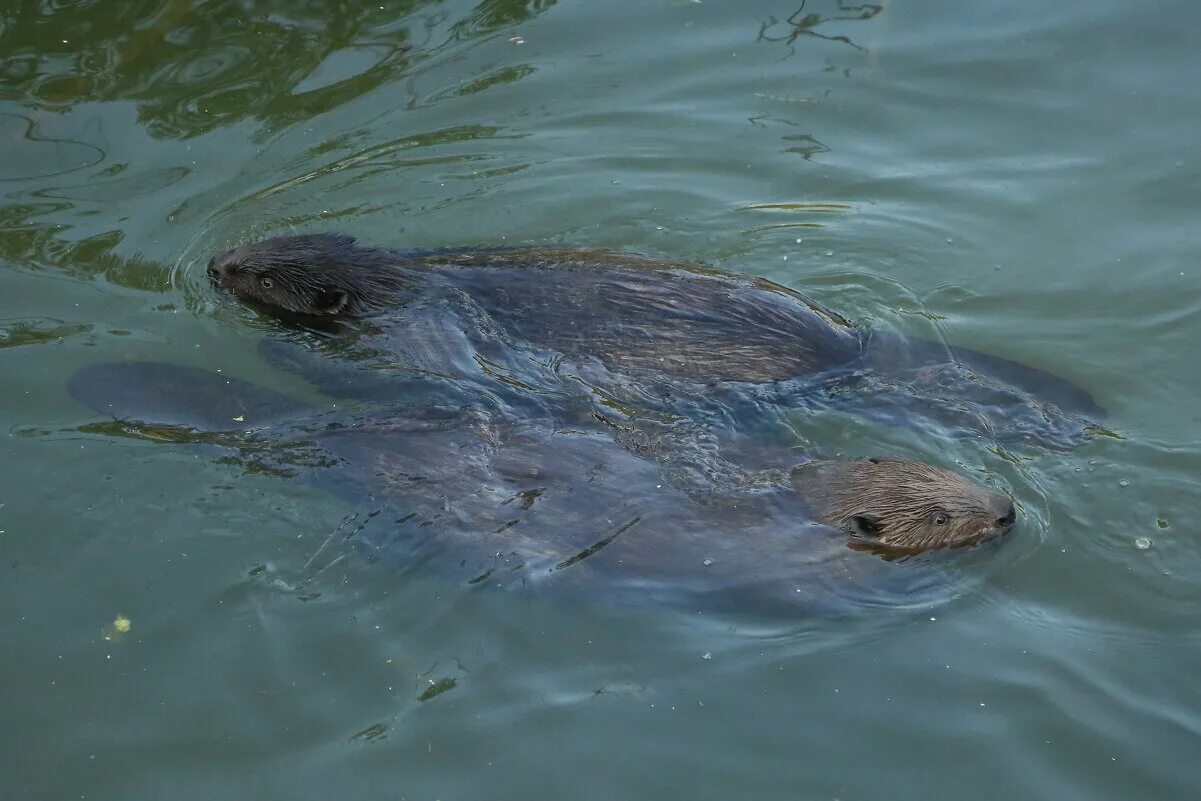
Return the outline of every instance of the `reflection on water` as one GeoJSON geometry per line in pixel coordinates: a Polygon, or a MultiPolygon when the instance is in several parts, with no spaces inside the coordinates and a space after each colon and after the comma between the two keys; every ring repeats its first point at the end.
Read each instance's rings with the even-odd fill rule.
{"type": "Polygon", "coordinates": [[[36,319],[32,320],[12,320],[0,321],[0,348],[12,348],[61,342],[67,338],[88,333],[92,327],[88,325],[64,323],[58,320],[36,319]]]}
{"type": "Polygon", "coordinates": [[[854,5],[838,1],[835,12],[824,15],[807,9],[809,3],[805,2],[781,24],[773,17],[762,25],[758,39],[767,42],[781,42],[793,46],[801,36],[816,38],[848,45],[858,50],[865,49],[845,35],[834,35],[821,32],[816,29],[825,23],[852,20],[870,20],[884,10],[884,5],[868,4],[854,5]],[[788,30],[784,33],[774,33],[778,26],[788,30]]]}
{"type": "MultiPolygon", "coordinates": [[[[139,195],[148,196],[189,176],[193,168],[181,166],[148,170],[117,163],[89,176],[79,174],[106,161],[108,134],[91,124],[78,139],[47,134],[41,128],[79,104],[128,100],[136,104],[138,122],[152,138],[188,139],[254,117],[265,133],[331,111],[399,77],[417,59],[429,57],[442,43],[430,37],[439,24],[428,3],[221,3],[221,10],[188,0],[116,5],[81,3],[56,6],[30,1],[13,10],[0,32],[0,100],[12,101],[31,111],[0,113],[0,140],[10,143],[0,156],[0,183],[75,174],[71,183],[29,189],[16,183],[0,208],[0,257],[17,266],[60,269],[77,275],[102,274],[115,284],[159,292],[167,286],[166,269],[112,257],[124,234],[116,230],[63,242],[68,226],[43,219],[62,217],[77,206],[43,199],[106,202],[139,195]]],[[[348,133],[309,150],[312,157],[330,151],[344,154],[242,199],[250,205],[348,169],[355,175],[340,188],[406,167],[483,161],[486,154],[408,157],[406,151],[498,135],[496,126],[461,125],[358,147],[348,133]]],[[[554,2],[489,0],[475,7],[448,29],[453,39],[470,39],[531,18],[554,2]]],[[[455,88],[454,95],[469,95],[528,76],[532,66],[509,67],[455,88]]],[[[304,214],[284,220],[295,226],[330,216],[304,214]]],[[[507,174],[522,166],[496,167],[495,174],[507,174]]]]}
{"type": "MultiPolygon", "coordinates": [[[[64,110],[78,103],[129,99],[138,103],[140,120],[155,137],[186,138],[253,116],[273,128],[329,111],[401,75],[420,54],[414,50],[440,44],[426,39],[424,27],[438,4],[427,2],[381,3],[351,0],[334,4],[278,2],[222,2],[219,7],[190,0],[163,0],[133,4],[74,3],[57,6],[33,0],[24,0],[9,10],[0,38],[1,99],[24,101],[35,109],[64,110]]],[[[553,0],[485,0],[450,27],[455,39],[472,38],[524,21],[554,5],[553,0]]]]}
{"type": "MultiPolygon", "coordinates": [[[[130,4],[78,4],[57,8],[29,0],[11,14],[0,41],[0,52],[6,54],[0,69],[5,78],[0,98],[26,101],[36,108],[65,109],[77,103],[128,99],[137,102],[141,121],[153,135],[172,138],[192,137],[253,115],[272,127],[325,112],[392,79],[408,66],[411,30],[401,23],[423,7],[424,3],[382,4],[370,2],[345,2],[330,6],[314,3],[221,2],[219,12],[209,4],[180,0],[130,4]],[[367,48],[376,56],[358,72],[308,91],[297,91],[301,84],[338,52],[367,48]]],[[[500,4],[523,9],[525,3],[500,4]]],[[[481,6],[482,17],[495,12],[481,6]]]]}

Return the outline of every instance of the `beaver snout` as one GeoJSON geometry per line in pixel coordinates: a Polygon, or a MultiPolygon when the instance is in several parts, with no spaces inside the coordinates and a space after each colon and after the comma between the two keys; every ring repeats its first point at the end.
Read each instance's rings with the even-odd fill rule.
{"type": "Polygon", "coordinates": [[[991,510],[995,516],[995,520],[994,524],[1000,533],[1005,533],[1013,526],[1016,520],[1016,511],[1012,502],[1006,496],[998,495],[994,497],[991,506],[991,510]]]}
{"type": "Polygon", "coordinates": [[[247,258],[241,249],[232,249],[214,255],[207,264],[206,273],[210,281],[219,288],[236,289],[238,281],[234,280],[247,269],[247,258]]]}
{"type": "Polygon", "coordinates": [[[233,278],[238,268],[237,262],[231,257],[231,253],[225,253],[212,258],[207,265],[206,272],[209,279],[213,285],[219,288],[231,288],[233,278]]]}

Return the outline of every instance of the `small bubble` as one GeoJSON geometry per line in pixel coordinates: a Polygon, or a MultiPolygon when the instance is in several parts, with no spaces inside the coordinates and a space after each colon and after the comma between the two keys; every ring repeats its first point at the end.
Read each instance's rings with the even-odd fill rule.
{"type": "Polygon", "coordinates": [[[1139,537],[1134,540],[1135,547],[1140,550],[1147,550],[1151,548],[1152,542],[1150,538],[1146,537],[1139,537]]]}
{"type": "Polygon", "coordinates": [[[711,558],[707,558],[703,560],[703,564],[706,566],[711,566],[714,562],[715,561],[711,558]]]}
{"type": "Polygon", "coordinates": [[[825,254],[828,258],[829,257],[834,255],[834,251],[830,250],[827,250],[825,254]]]}
{"type": "Polygon", "coordinates": [[[1129,482],[1126,480],[1120,480],[1119,483],[1120,486],[1125,487],[1129,485],[1129,482]]]}
{"type": "Polygon", "coordinates": [[[702,659],[707,661],[712,659],[712,655],[711,652],[706,652],[706,653],[702,655],[702,659]]]}
{"type": "Polygon", "coordinates": [[[796,243],[799,244],[803,243],[803,238],[796,238],[796,243]]]}

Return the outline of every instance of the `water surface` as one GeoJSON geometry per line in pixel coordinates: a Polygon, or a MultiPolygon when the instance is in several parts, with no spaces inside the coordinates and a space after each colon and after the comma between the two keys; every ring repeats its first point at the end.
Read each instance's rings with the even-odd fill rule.
{"type": "Polygon", "coordinates": [[[1198,184],[1201,177],[1198,12],[1184,4],[898,4],[659,2],[159,3],[26,2],[0,13],[0,371],[5,377],[0,469],[0,774],[12,798],[731,798],[1194,798],[1201,736],[1198,507],[1201,464],[1198,184]],[[334,229],[391,247],[569,244],[624,249],[765,276],[806,293],[863,325],[949,341],[1032,365],[1084,385],[1108,411],[1112,433],[1066,453],[927,439],[918,431],[831,416],[797,420],[797,441],[851,454],[894,450],[953,464],[1010,489],[1022,507],[1020,530],[1003,548],[964,564],[972,580],[937,606],[787,622],[491,596],[351,558],[315,575],[308,560],[355,509],[336,496],[186,447],[78,430],[98,419],[64,390],[75,368],[107,359],[155,359],[222,371],[316,403],[312,388],[261,360],[256,345],[271,324],[216,297],[202,271],[211,251],[271,233],[334,229]]]}

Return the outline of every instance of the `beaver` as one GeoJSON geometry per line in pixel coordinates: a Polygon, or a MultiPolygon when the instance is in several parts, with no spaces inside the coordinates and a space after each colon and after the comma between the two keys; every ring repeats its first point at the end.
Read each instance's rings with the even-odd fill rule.
{"type": "MultiPolygon", "coordinates": [[[[850,321],[793,290],[767,280],[695,265],[594,250],[481,249],[397,252],[358,245],[352,236],[308,234],[274,238],[234,248],[212,258],[206,270],[213,285],[245,302],[303,326],[303,319],[355,322],[353,347],[339,351],[347,370],[338,371],[328,359],[308,360],[307,371],[326,392],[387,397],[389,389],[378,381],[386,373],[490,376],[540,395],[568,392],[573,381],[612,402],[689,415],[680,402],[694,406],[720,386],[725,393],[720,402],[743,399],[747,408],[763,406],[763,387],[773,387],[773,406],[841,408],[904,425],[924,417],[959,432],[1052,447],[1071,447],[1098,430],[1105,413],[1087,391],[1048,373],[1003,358],[887,332],[857,329],[850,321]]],[[[291,350],[274,359],[299,366],[305,358],[291,350]]]]}
{"type": "Polygon", "coordinates": [[[604,425],[561,429],[515,414],[443,404],[433,395],[423,403],[357,414],[309,406],[245,381],[193,368],[153,362],[98,363],[77,370],[68,383],[69,393],[88,408],[121,421],[90,431],[214,447],[260,472],[297,475],[368,508],[362,517],[376,522],[355,538],[372,558],[402,566],[439,564],[464,584],[513,587],[546,583],[631,598],[652,594],[657,600],[716,606],[752,604],[755,609],[827,606],[833,599],[910,602],[914,593],[940,583],[935,563],[916,557],[998,539],[1012,530],[1016,517],[1011,499],[943,468],[906,458],[815,459],[786,471],[753,473],[720,463],[720,456],[698,448],[682,458],[705,463],[701,471],[672,471],[676,448],[637,454],[616,444],[604,425]]]}

